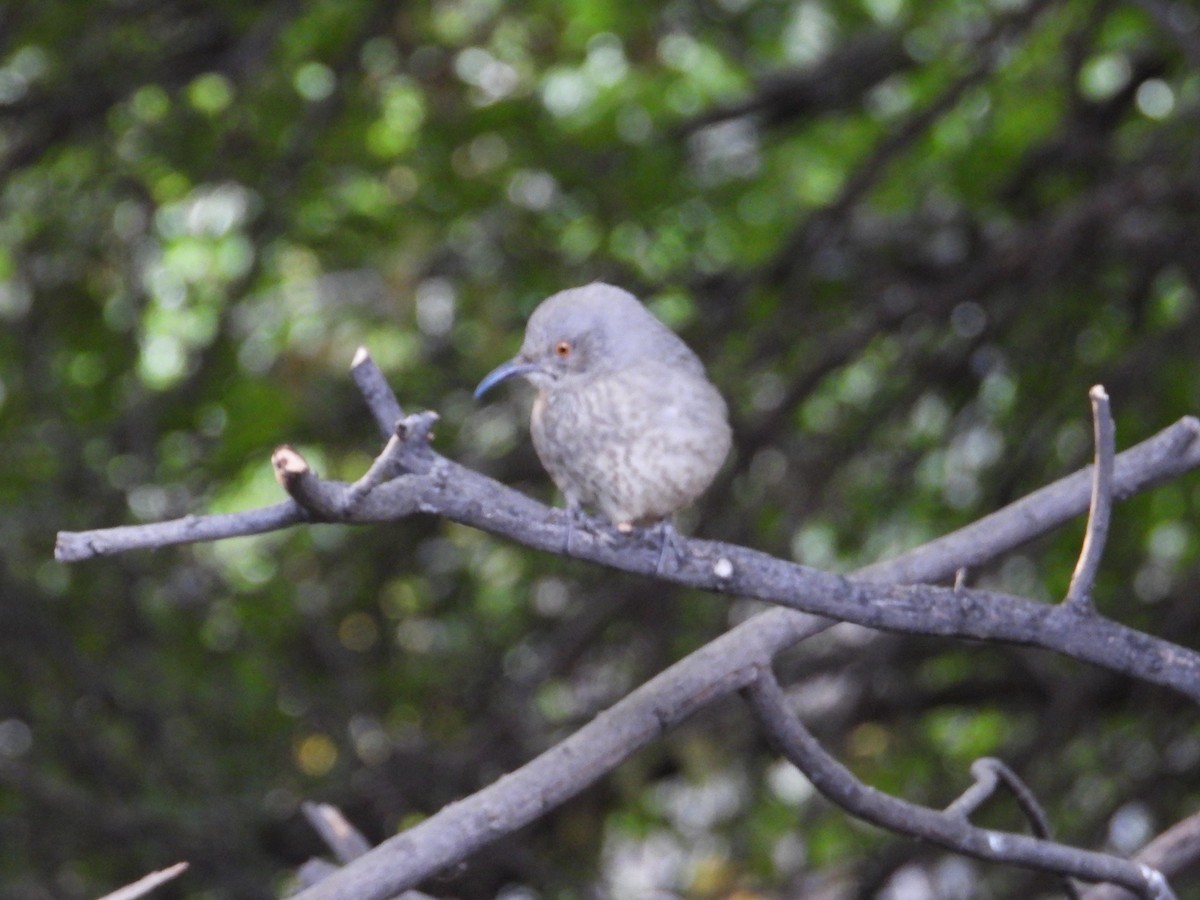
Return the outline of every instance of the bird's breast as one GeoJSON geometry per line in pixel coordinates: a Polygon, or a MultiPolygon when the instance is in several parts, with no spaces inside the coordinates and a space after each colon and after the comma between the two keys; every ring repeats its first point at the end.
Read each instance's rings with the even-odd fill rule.
{"type": "Polygon", "coordinates": [[[694,500],[709,483],[730,448],[724,401],[704,377],[670,367],[651,365],[560,383],[535,398],[530,429],[539,458],[558,486],[571,499],[597,507],[616,522],[649,520],[666,516],[694,500]]]}

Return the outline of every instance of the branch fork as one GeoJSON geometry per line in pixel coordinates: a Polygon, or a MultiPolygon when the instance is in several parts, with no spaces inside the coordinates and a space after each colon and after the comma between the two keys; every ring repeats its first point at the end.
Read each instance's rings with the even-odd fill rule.
{"type": "MultiPolygon", "coordinates": [[[[438,417],[433,411],[406,416],[396,423],[395,430],[380,454],[360,479],[351,484],[320,479],[299,452],[289,445],[283,445],[274,451],[271,460],[278,484],[316,521],[331,522],[351,522],[374,519],[377,515],[367,503],[374,493],[390,483],[396,482],[409,474],[426,475],[436,466],[437,458],[429,446],[432,436],[432,428],[438,417]]],[[[389,498],[384,497],[382,514],[386,517],[389,498]]],[[[403,491],[405,485],[399,484],[396,489],[403,491]]]]}
{"type": "MultiPolygon", "coordinates": [[[[979,760],[971,767],[977,783],[943,812],[901,800],[863,784],[844,766],[831,756],[791,711],[785,694],[771,669],[764,667],[744,692],[758,722],[785,757],[800,769],[820,792],[855,816],[898,833],[921,838],[965,855],[1088,880],[1122,885],[1146,900],[1174,900],[1175,896],[1159,871],[1116,856],[1069,847],[1049,840],[1045,817],[1030,791],[1008,767],[996,760],[979,760]],[[1002,782],[1011,789],[1034,826],[1036,838],[972,826],[968,817],[1002,782]]],[[[1073,885],[1069,884],[1069,896],[1079,896],[1073,885]]]]}

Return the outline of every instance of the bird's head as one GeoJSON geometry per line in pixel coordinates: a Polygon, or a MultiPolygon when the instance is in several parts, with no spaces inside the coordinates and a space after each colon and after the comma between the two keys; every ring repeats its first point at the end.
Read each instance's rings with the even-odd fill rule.
{"type": "Polygon", "coordinates": [[[641,360],[661,356],[665,349],[678,352],[676,344],[690,356],[690,351],[631,294],[619,288],[601,283],[593,284],[560,292],[544,300],[530,317],[521,349],[517,356],[497,367],[480,382],[475,392],[476,399],[497,384],[514,376],[523,376],[541,390],[549,390],[568,380],[616,370],[641,360]]]}

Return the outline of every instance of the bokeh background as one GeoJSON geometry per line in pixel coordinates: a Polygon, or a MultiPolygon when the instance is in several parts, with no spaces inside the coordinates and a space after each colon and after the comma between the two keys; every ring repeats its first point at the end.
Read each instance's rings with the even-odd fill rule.
{"type": "MultiPolygon", "coordinates": [[[[1200,13],[1184,0],[707,0],[691,2],[441,0],[406,4],[360,0],[49,0],[0,6],[0,897],[89,898],[183,858],[193,869],[161,897],[273,897],[319,844],[297,811],[303,799],[333,802],[374,841],[493,781],[757,607],[537,554],[479,532],[424,518],[373,528],[320,527],[62,566],[51,558],[55,533],[276,502],[269,452],[291,441],[327,476],[356,478],[381,445],[346,371],[356,346],[369,346],[408,408],[439,411],[438,450],[548,501],[554,498],[526,437],[527,392],[512,386],[475,405],[471,387],[518,346],[525,316],[545,294],[600,277],[636,291],[701,354],[732,406],[737,454],[683,527],[841,572],[921,543],[1086,463],[1091,453],[1088,386],[1107,385],[1124,447],[1200,409],[1200,13]]],[[[972,758],[999,754],[1030,781],[1064,841],[1128,852],[1198,806],[1200,735],[1194,708],[1170,693],[1038,652],[836,629],[780,660],[812,728],[865,780],[913,800],[942,805],[966,785],[972,758]]],[[[1049,878],[970,862],[853,822],[772,754],[735,700],[713,707],[565,806],[422,887],[437,897],[973,898],[1051,895],[1049,878]]],[[[1096,596],[1102,611],[1190,646],[1200,641],[1200,479],[1192,475],[1119,506],[1096,596]]],[[[1065,590],[1083,529],[1081,522],[973,574],[978,582],[1050,601],[1065,590]]],[[[982,820],[1020,829],[1016,812],[996,802],[982,820]]]]}

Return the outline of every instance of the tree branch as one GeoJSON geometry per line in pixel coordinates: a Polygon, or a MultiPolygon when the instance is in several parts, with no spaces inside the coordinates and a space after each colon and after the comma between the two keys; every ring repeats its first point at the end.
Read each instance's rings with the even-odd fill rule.
{"type": "Polygon", "coordinates": [[[1106,542],[1111,517],[1115,447],[1115,429],[1107,394],[1102,386],[1096,384],[1089,393],[1093,409],[1095,444],[1095,462],[1093,468],[1093,481],[1088,523],[1082,550],[1065,599],[1067,605],[1079,612],[1092,611],[1092,591],[1106,542]]]}
{"type": "Polygon", "coordinates": [[[81,532],[58,532],[54,557],[61,562],[72,562],[141,549],[154,549],[169,546],[265,533],[312,521],[312,517],[304,508],[289,500],[269,507],[229,514],[189,515],[175,520],[143,525],[121,526],[81,532]]]}
{"type": "Polygon", "coordinates": [[[370,844],[345,818],[337,808],[329,804],[308,802],[304,802],[301,806],[304,816],[341,863],[346,863],[363,855],[370,850],[370,844]]]}
{"type": "MultiPolygon", "coordinates": [[[[1200,653],[1133,630],[1099,616],[1079,617],[1071,606],[1056,607],[997,592],[926,585],[897,586],[852,579],[786,561],[749,548],[713,541],[678,538],[677,549],[659,572],[660,548],[651,528],[625,535],[594,519],[573,526],[572,553],[577,557],[625,571],[660,576],[677,584],[758,599],[805,612],[886,631],[990,640],[1037,646],[1173,688],[1200,702],[1200,653]]],[[[417,513],[433,514],[551,552],[561,552],[569,518],[564,510],[551,508],[433,452],[427,445],[429,414],[408,417],[400,448],[391,450],[407,471],[361,496],[353,484],[321,480],[294,451],[276,455],[277,471],[283,458],[282,482],[310,521],[357,523],[392,521],[417,513]]],[[[66,547],[105,547],[104,531],[66,537],[66,547]]],[[[1189,455],[1200,449],[1194,439],[1199,424],[1192,418],[1177,425],[1192,434],[1187,447],[1189,455]]],[[[173,522],[143,527],[142,536],[164,527],[172,538],[185,530],[173,522]]],[[[60,558],[67,558],[60,535],[60,558]]],[[[189,534],[197,529],[197,520],[192,519],[189,534]]],[[[967,561],[955,560],[954,570],[967,561]]]]}
{"type": "MultiPolygon", "coordinates": [[[[336,807],[323,803],[304,802],[301,807],[304,816],[341,863],[349,863],[367,853],[371,848],[370,844],[336,807]]],[[[336,866],[320,859],[310,859],[298,870],[298,881],[301,887],[308,887],[327,877],[337,870],[336,866]]],[[[395,900],[434,900],[428,894],[408,889],[395,900]]]]}
{"type": "Polygon", "coordinates": [[[189,864],[185,861],[175,864],[165,869],[150,873],[137,881],[99,898],[99,900],[135,900],[148,894],[160,886],[176,878],[188,869],[189,864]]]}
{"type": "Polygon", "coordinates": [[[1032,792],[1008,765],[999,759],[991,758],[980,758],[972,764],[970,771],[976,782],[944,809],[946,814],[968,818],[1002,785],[1011,791],[1029,822],[1034,835],[1040,838],[1049,838],[1051,829],[1044,812],[1032,792]]]}
{"type": "MultiPolygon", "coordinates": [[[[1090,478],[1083,469],[963,529],[900,556],[859,570],[854,582],[730,545],[679,538],[683,558],[666,579],[731,592],[757,586],[759,597],[774,589],[800,605],[809,603],[866,624],[876,613],[881,627],[899,626],[906,616],[932,624],[930,633],[984,635],[1000,619],[1009,616],[1007,640],[1028,640],[1179,689],[1197,696],[1197,654],[1095,617],[1063,619],[1062,609],[986,592],[930,588],[886,588],[870,582],[949,579],[962,566],[977,566],[1081,514],[1088,507],[1090,478]]],[[[721,697],[747,686],[778,652],[831,626],[831,620],[780,607],[752,618],[664,671],[563,741],[514,772],[387,841],[302,893],[304,900],[339,897],[390,898],[570,798],[677,723],[721,697]]],[[[553,510],[433,452],[425,430],[399,429],[400,447],[390,449],[407,467],[405,474],[372,489],[349,521],[374,521],[384,510],[435,513],[553,552],[560,551],[565,520],[562,510],[553,510]]],[[[1114,495],[1122,498],[1200,466],[1200,422],[1190,416],[1115,458],[1114,495]]],[[[658,547],[635,534],[626,538],[594,522],[576,532],[577,556],[632,571],[652,572],[658,560],[658,547]]],[[[322,511],[341,511],[352,485],[319,481],[312,473],[322,511]]],[[[116,551],[101,531],[60,536],[60,544],[91,549],[84,556],[116,551]]],[[[390,433],[389,416],[375,406],[387,403],[388,392],[368,399],[381,430],[390,433]]],[[[144,525],[139,546],[155,546],[150,532],[164,526],[144,525]]],[[[305,520],[306,512],[284,524],[305,520]]]]}
{"type": "Polygon", "coordinates": [[[1114,856],[1073,848],[1042,839],[975,827],[954,810],[938,811],[895,798],[859,782],[852,773],[827,753],[788,708],[786,696],[771,671],[765,666],[745,692],[756,716],[783,754],[807,776],[819,792],[855,815],[887,829],[927,840],[955,851],[981,859],[1017,865],[1056,874],[1068,874],[1092,882],[1118,883],[1148,900],[1170,900],[1176,896],[1158,871],[1114,856]]]}
{"type": "MultiPolygon", "coordinates": [[[[1026,818],[1035,837],[1049,840],[1051,833],[1048,818],[1033,792],[1007,764],[997,758],[981,758],[972,763],[970,771],[976,782],[945,809],[945,815],[961,817],[964,821],[971,815],[1002,786],[1006,787],[1013,795],[1026,818]]],[[[1064,875],[1062,879],[1064,890],[1070,900],[1079,900],[1080,894],[1073,881],[1064,875]]]]}
{"type": "MultiPolygon", "coordinates": [[[[677,549],[660,572],[660,547],[646,528],[626,535],[594,519],[574,526],[572,552],[577,557],[630,572],[659,576],[678,584],[758,599],[805,612],[887,631],[992,640],[1042,647],[1175,689],[1200,701],[1200,654],[1096,616],[1079,617],[1071,605],[1052,606],[992,591],[878,584],[870,568],[852,579],[782,560],[756,550],[719,542],[678,538],[677,549]]],[[[405,473],[364,493],[355,485],[319,479],[295,451],[276,454],[277,473],[297,504],[243,514],[251,527],[240,528],[237,517],[191,517],[162,524],[59,535],[58,558],[76,559],[135,546],[151,546],[262,530],[260,517],[280,522],[280,527],[302,521],[357,523],[392,521],[417,513],[434,514],[550,552],[560,552],[569,522],[565,510],[552,509],[434,452],[429,446],[430,413],[406,418],[396,432],[400,442],[384,450],[405,473]]],[[[1123,455],[1113,475],[1114,492],[1123,494],[1200,462],[1200,421],[1189,417],[1123,455]]],[[[1030,521],[1058,521],[1062,498],[1083,486],[1087,473],[1080,473],[1021,501],[1017,536],[1041,533],[1045,528],[1028,528],[1030,521]]],[[[934,580],[947,574],[929,569],[907,571],[895,581],[934,580]]],[[[963,534],[976,532],[992,516],[948,538],[961,547],[963,534]]],[[[983,561],[962,555],[950,564],[949,571],[983,561]]],[[[997,547],[994,539],[977,546],[997,547]]],[[[937,542],[921,554],[926,560],[937,542]]]]}
{"type": "MultiPolygon", "coordinates": [[[[1172,877],[1190,866],[1194,866],[1200,858],[1200,812],[1180,821],[1156,837],[1133,857],[1134,861],[1161,871],[1167,877],[1172,877]]],[[[1084,900],[1127,900],[1131,895],[1121,888],[1111,885],[1091,887],[1084,895],[1084,900]]]]}
{"type": "MultiPolygon", "coordinates": [[[[771,634],[741,626],[706,645],[640,687],[549,750],[467,798],[448,805],[419,824],[383,842],[368,853],[296,896],[295,900],[335,900],[352,896],[358,900],[387,900],[462,859],[501,836],[530,823],[582,791],[634,753],[698,711],[750,683],[757,667],[743,660],[765,660],[775,651],[771,634]]],[[[807,619],[816,624],[815,633],[825,628],[825,622],[793,614],[792,619],[807,619]]]]}
{"type": "Polygon", "coordinates": [[[356,351],[351,363],[351,374],[363,397],[372,413],[381,432],[385,437],[393,433],[396,424],[404,414],[399,403],[382,372],[373,360],[365,347],[359,347],[356,351]]]}

